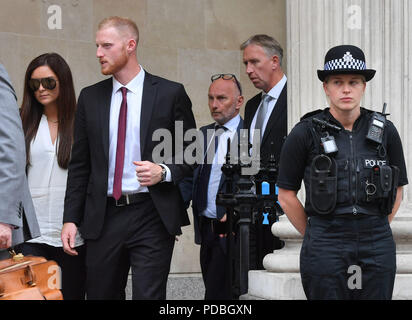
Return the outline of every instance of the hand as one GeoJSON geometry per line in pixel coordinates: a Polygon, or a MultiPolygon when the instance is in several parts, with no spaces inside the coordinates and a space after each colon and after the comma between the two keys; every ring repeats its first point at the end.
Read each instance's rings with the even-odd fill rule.
{"type": "MultiPolygon", "coordinates": [[[[218,221],[222,222],[226,222],[227,220],[227,216],[225,213],[224,216],[218,221]]],[[[227,237],[227,234],[219,234],[219,236],[220,238],[227,237]]],[[[232,236],[236,235],[234,234],[236,233],[232,231],[232,236]]]]}
{"type": "Polygon", "coordinates": [[[77,227],[74,223],[68,222],[69,223],[64,223],[61,233],[61,238],[63,245],[63,251],[72,256],[77,256],[78,252],[74,249],[75,245],[75,240],[77,231],[77,227]]]}
{"type": "Polygon", "coordinates": [[[139,182],[141,186],[145,186],[145,187],[154,185],[160,182],[161,180],[162,167],[161,166],[148,161],[134,161],[133,164],[137,165],[136,169],[136,173],[137,179],[139,182]]]}
{"type": "MultiPolygon", "coordinates": [[[[227,218],[226,212],[223,217],[218,221],[222,222],[226,222],[227,218]]],[[[219,237],[222,238],[227,236],[227,234],[219,234],[219,237]]]]}
{"type": "Polygon", "coordinates": [[[0,223],[0,249],[7,249],[11,247],[12,245],[12,226],[8,225],[9,224],[0,223]]]}

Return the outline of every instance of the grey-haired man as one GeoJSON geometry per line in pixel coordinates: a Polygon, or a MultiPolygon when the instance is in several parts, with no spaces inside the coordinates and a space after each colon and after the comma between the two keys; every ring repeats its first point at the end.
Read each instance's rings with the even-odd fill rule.
{"type": "MultiPolygon", "coordinates": [[[[245,66],[247,75],[255,87],[261,91],[247,102],[245,107],[244,122],[244,128],[249,129],[249,135],[251,143],[253,144],[255,130],[259,129],[261,134],[260,143],[260,157],[262,165],[267,165],[272,153],[278,163],[282,147],[287,133],[287,79],[282,69],[283,49],[277,40],[268,35],[262,34],[252,36],[239,47],[243,52],[243,62],[245,66]]],[[[274,249],[279,249],[283,246],[283,242],[273,235],[271,231],[271,224],[257,223],[251,226],[250,235],[250,269],[263,269],[263,259],[266,254],[272,253],[274,249]]],[[[260,187],[258,184],[256,192],[260,192],[260,187]]]]}

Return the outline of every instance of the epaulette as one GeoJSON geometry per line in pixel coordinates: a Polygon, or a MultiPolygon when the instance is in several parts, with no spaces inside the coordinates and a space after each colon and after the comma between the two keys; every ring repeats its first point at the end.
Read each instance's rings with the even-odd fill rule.
{"type": "Polygon", "coordinates": [[[301,121],[307,118],[317,114],[323,112],[323,109],[317,109],[319,110],[312,111],[307,113],[303,116],[300,118],[300,122],[301,121]]]}
{"type": "Polygon", "coordinates": [[[362,114],[362,112],[368,114],[375,112],[376,111],[370,110],[372,109],[367,109],[363,107],[360,108],[361,112],[362,114]]]}

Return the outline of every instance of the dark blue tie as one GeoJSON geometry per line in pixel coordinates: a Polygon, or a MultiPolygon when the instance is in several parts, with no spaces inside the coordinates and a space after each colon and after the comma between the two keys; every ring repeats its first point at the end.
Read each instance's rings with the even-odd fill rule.
{"type": "MultiPolygon", "coordinates": [[[[207,206],[208,196],[208,186],[211,172],[212,164],[207,163],[207,152],[205,152],[204,163],[200,168],[200,170],[196,192],[196,206],[199,212],[199,213],[205,210],[207,206]]],[[[225,132],[227,129],[226,127],[219,125],[215,125],[215,137],[214,135],[215,142],[215,150],[213,156],[216,153],[218,145],[219,139],[219,132],[221,135],[222,130],[217,131],[222,128],[225,132]]]]}

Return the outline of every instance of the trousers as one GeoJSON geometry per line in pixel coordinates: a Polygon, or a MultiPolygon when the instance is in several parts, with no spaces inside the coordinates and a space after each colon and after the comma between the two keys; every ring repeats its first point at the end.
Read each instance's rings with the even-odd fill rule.
{"type": "Polygon", "coordinates": [[[229,289],[229,280],[227,276],[227,237],[220,238],[213,230],[211,222],[211,219],[204,217],[199,217],[202,221],[201,226],[201,235],[202,239],[200,251],[200,262],[203,280],[205,287],[205,300],[227,300],[231,299],[231,293],[229,289]]]}
{"type": "Polygon", "coordinates": [[[166,294],[167,282],[174,245],[175,237],[169,234],[162,221],[148,193],[136,203],[121,207],[117,207],[108,201],[103,229],[99,238],[94,240],[86,239],[87,248],[86,255],[87,281],[86,291],[88,300],[124,300],[126,296],[125,290],[129,274],[131,268],[132,294],[132,300],[166,300],[166,294]]]}
{"type": "Polygon", "coordinates": [[[380,300],[388,300],[392,298],[393,289],[396,270],[396,248],[387,216],[370,216],[360,215],[309,217],[300,254],[300,270],[302,283],[306,297],[310,300],[363,300],[367,299],[380,300]]]}

